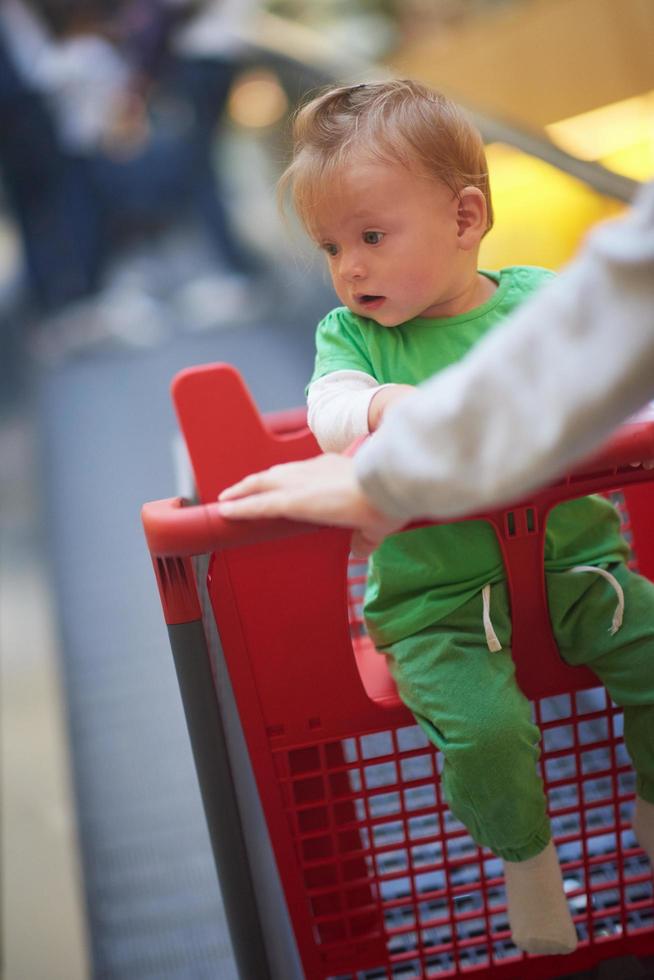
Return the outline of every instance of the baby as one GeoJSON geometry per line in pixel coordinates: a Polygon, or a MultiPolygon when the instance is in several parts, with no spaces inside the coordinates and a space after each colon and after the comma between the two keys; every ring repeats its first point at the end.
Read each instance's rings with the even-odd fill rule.
{"type": "MultiPolygon", "coordinates": [[[[282,195],[290,189],[297,212],[314,242],[324,251],[335,290],[343,305],[330,312],[318,326],[315,370],[308,388],[309,424],[323,449],[340,451],[381,424],[386,412],[416,385],[457,361],[552,274],[539,268],[513,267],[496,272],[478,270],[479,244],[493,222],[485,151],[479,134],[450,100],[412,81],[396,80],[331,89],[302,107],[295,120],[293,160],[281,180],[282,195]]],[[[504,861],[510,927],[515,945],[530,953],[568,953],[578,942],[566,899],[537,766],[540,732],[531,720],[530,705],[516,684],[511,651],[511,622],[501,553],[492,528],[481,520],[418,529],[387,537],[371,559],[365,607],[366,624],[379,650],[386,654],[401,697],[444,758],[443,787],[451,809],[481,846],[487,846],[504,861]]],[[[618,516],[609,501],[593,497],[568,502],[553,510],[548,524],[545,559],[550,617],[561,654],[570,664],[588,664],[624,711],[626,743],[638,775],[634,828],[651,859],[654,854],[654,586],[626,568],[628,549],[620,534],[618,516]]]]}

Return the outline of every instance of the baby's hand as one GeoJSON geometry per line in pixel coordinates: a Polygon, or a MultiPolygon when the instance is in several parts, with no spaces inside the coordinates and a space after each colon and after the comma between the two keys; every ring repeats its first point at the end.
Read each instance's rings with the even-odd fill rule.
{"type": "Polygon", "coordinates": [[[393,384],[379,390],[373,397],[369,405],[368,414],[368,425],[370,433],[375,431],[381,423],[385,411],[394,403],[403,399],[415,391],[415,387],[407,384],[393,384]]]}

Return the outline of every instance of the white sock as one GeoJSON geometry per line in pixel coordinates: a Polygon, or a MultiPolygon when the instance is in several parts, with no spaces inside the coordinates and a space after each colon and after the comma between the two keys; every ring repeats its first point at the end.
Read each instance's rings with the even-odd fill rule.
{"type": "Polygon", "coordinates": [[[654,804],[648,802],[637,796],[636,800],[632,822],[633,829],[639,844],[646,852],[653,866],[654,864],[654,804]]]}
{"type": "Polygon", "coordinates": [[[513,941],[518,948],[531,954],[565,954],[573,952],[577,945],[577,935],[566,900],[560,866],[554,844],[551,840],[543,851],[534,857],[520,862],[504,861],[504,868],[509,920],[513,941]]]}

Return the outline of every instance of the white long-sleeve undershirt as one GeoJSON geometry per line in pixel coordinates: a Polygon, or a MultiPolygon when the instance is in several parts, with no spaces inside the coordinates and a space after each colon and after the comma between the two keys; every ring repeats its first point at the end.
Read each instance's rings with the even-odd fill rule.
{"type": "Polygon", "coordinates": [[[307,393],[308,425],[323,451],[343,452],[356,438],[369,433],[368,415],[370,403],[377,392],[390,385],[382,385],[372,376],[356,370],[338,370],[323,376],[310,385],[307,393]]]}
{"type": "Polygon", "coordinates": [[[578,258],[560,275],[480,342],[464,359],[421,385],[416,393],[389,409],[380,428],[355,456],[356,473],[367,495],[382,512],[404,519],[421,516],[452,517],[513,499],[563,471],[573,460],[592,450],[616,425],[654,396],[654,186],[653,182],[641,190],[629,215],[595,229],[578,258]]]}

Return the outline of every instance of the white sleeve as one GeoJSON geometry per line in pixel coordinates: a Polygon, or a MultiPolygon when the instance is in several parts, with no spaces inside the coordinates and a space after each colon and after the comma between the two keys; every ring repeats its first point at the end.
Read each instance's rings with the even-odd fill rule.
{"type": "Polygon", "coordinates": [[[307,393],[308,413],[308,425],[323,451],[343,452],[355,438],[368,434],[368,411],[371,400],[378,390],[389,385],[380,385],[374,377],[356,370],[338,370],[319,378],[310,385],[307,393]]]}
{"type": "Polygon", "coordinates": [[[416,393],[389,409],[381,427],[356,455],[356,471],[363,488],[380,511],[402,518],[424,516],[451,517],[515,499],[563,471],[573,460],[595,448],[616,425],[654,396],[654,185],[644,187],[627,216],[596,228],[578,258],[555,280],[542,289],[458,363],[420,386],[416,393]]]}

